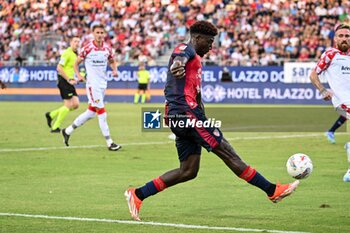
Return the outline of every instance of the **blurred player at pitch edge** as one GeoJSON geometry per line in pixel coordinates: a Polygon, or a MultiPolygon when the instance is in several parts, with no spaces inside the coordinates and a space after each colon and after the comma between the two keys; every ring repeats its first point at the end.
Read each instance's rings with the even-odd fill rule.
{"type": "MultiPolygon", "coordinates": [[[[350,26],[345,24],[340,24],[335,27],[335,33],[334,40],[335,46],[326,50],[322,55],[314,70],[310,73],[310,78],[315,87],[318,89],[324,100],[331,100],[337,112],[348,119],[350,119],[350,47],[350,26]],[[319,77],[323,77],[327,79],[331,90],[327,90],[320,81],[319,77]]],[[[350,182],[350,169],[349,168],[342,179],[346,182],[350,182]]],[[[347,145],[350,145],[350,143],[346,143],[348,161],[350,162],[350,149],[347,145]]]]}
{"type": "MultiPolygon", "coordinates": [[[[264,191],[272,202],[276,203],[292,193],[298,185],[300,181],[295,181],[290,184],[274,184],[265,179],[262,175],[243,161],[224,137],[219,128],[211,127],[177,127],[172,124],[168,126],[176,136],[176,145],[180,164],[179,168],[171,170],[138,188],[130,188],[125,191],[125,195],[131,215],[134,220],[140,220],[139,213],[142,204],[145,199],[162,191],[167,188],[195,178],[199,170],[201,154],[201,146],[217,155],[231,170],[235,175],[264,191]]],[[[212,23],[205,21],[199,21],[190,26],[190,42],[181,44],[174,49],[169,62],[169,70],[165,90],[167,117],[174,116],[171,120],[176,122],[185,121],[189,119],[200,122],[207,119],[204,113],[204,107],[201,101],[201,79],[202,71],[201,58],[211,50],[214,39],[217,34],[217,29],[212,23]]]]}
{"type": "Polygon", "coordinates": [[[340,115],[337,120],[336,120],[332,126],[325,134],[328,140],[331,144],[335,144],[336,143],[335,136],[335,131],[344,124],[347,120],[347,118],[341,115],[340,115]]]}
{"type": "Polygon", "coordinates": [[[139,69],[137,73],[138,79],[138,89],[134,96],[134,102],[136,105],[139,101],[140,93],[141,95],[141,103],[145,103],[146,99],[147,92],[149,85],[150,77],[150,73],[146,68],[146,67],[144,63],[140,63],[139,65],[139,69]]]}
{"type": "Polygon", "coordinates": [[[76,118],[72,124],[65,129],[61,130],[66,146],[69,146],[69,140],[70,136],[74,131],[77,128],[81,126],[87,121],[95,117],[97,113],[100,128],[102,133],[106,140],[108,150],[115,151],[119,150],[122,146],[115,144],[110,135],[109,127],[107,123],[107,114],[104,105],[104,99],[107,86],[107,65],[109,64],[112,69],[112,75],[117,77],[117,65],[114,59],[114,54],[112,48],[104,42],[104,40],[106,33],[103,25],[94,25],[92,29],[94,39],[86,44],[82,49],[74,65],[74,69],[80,82],[85,79],[79,73],[78,69],[80,63],[84,61],[86,72],[86,90],[89,104],[87,110],[76,118]]]}
{"type": "Polygon", "coordinates": [[[5,83],[0,80],[0,87],[1,89],[5,89],[7,87],[5,83]]]}
{"type": "Polygon", "coordinates": [[[64,105],[59,108],[45,114],[47,121],[48,126],[51,128],[51,133],[59,133],[61,124],[69,112],[74,110],[79,107],[79,99],[75,87],[78,81],[74,79],[74,65],[76,61],[80,39],[77,37],[73,37],[70,42],[70,47],[65,50],[62,54],[60,58],[59,64],[57,65],[58,77],[58,82],[57,86],[59,89],[61,97],[64,101],[64,105]],[[55,122],[52,126],[52,122],[55,118],[55,122]]]}

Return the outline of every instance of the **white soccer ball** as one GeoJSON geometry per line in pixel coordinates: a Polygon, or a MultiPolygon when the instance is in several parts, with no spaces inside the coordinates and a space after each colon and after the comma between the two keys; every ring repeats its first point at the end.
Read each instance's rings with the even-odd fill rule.
{"type": "Polygon", "coordinates": [[[312,173],[313,169],[313,165],[311,159],[306,155],[301,153],[297,153],[297,154],[292,155],[287,161],[286,165],[288,174],[292,176],[293,178],[298,179],[304,179],[306,178],[312,173]]]}

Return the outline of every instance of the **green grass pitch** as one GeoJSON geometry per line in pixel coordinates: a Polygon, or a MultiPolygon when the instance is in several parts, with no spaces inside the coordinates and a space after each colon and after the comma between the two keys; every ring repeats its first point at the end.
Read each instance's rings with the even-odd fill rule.
{"type": "MultiPolygon", "coordinates": [[[[77,130],[71,137],[71,146],[91,146],[91,148],[80,148],[64,149],[61,134],[51,134],[45,120],[44,112],[60,107],[60,103],[18,102],[0,102],[0,213],[18,213],[23,214],[104,219],[131,220],[123,194],[126,188],[140,186],[166,171],[178,167],[175,143],[167,138],[169,133],[141,133],[141,105],[109,103],[106,105],[111,133],[115,141],[123,145],[123,149],[117,152],[108,151],[99,129],[97,119],[93,119],[77,130]],[[33,148],[33,150],[16,150],[23,148],[33,148]]],[[[255,168],[271,181],[289,182],[293,180],[286,172],[285,164],[288,157],[294,153],[301,152],[308,154],[313,160],[314,170],[310,177],[302,181],[296,193],[277,204],[271,203],[262,191],[237,178],[214,154],[203,151],[200,172],[195,180],[178,185],[144,201],[140,214],[143,221],[150,222],[198,225],[253,229],[312,232],[350,232],[350,183],[343,183],[342,177],[348,166],[343,146],[350,138],[350,134],[340,134],[336,136],[337,144],[333,145],[329,144],[321,133],[223,133],[245,161],[255,168]],[[287,139],[280,136],[291,136],[287,139]]],[[[59,219],[29,218],[9,216],[0,216],[0,232],[8,233],[13,232],[72,232],[76,233],[95,232],[229,232],[224,230],[202,229],[183,229],[172,227],[101,222],[74,221],[59,219]]],[[[86,103],[81,103],[80,109],[70,113],[63,124],[67,126],[80,113],[86,110],[86,103]]],[[[329,124],[333,123],[335,119],[329,119],[329,124]]],[[[162,105],[144,105],[155,107],[162,105]]]]}

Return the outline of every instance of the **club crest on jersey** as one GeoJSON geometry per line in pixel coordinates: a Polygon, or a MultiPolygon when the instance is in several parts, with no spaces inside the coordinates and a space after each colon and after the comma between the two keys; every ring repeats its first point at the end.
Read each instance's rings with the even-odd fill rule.
{"type": "Polygon", "coordinates": [[[94,101],[96,104],[97,104],[101,101],[98,99],[94,101]]]}
{"type": "Polygon", "coordinates": [[[184,51],[187,47],[187,45],[181,45],[177,47],[176,47],[174,51],[176,53],[183,53],[184,51]]]}
{"type": "Polygon", "coordinates": [[[182,45],[178,47],[178,49],[184,51],[187,47],[187,45],[182,45]]]}
{"type": "Polygon", "coordinates": [[[220,135],[219,131],[216,129],[213,131],[213,134],[217,137],[221,136],[220,135]]]}

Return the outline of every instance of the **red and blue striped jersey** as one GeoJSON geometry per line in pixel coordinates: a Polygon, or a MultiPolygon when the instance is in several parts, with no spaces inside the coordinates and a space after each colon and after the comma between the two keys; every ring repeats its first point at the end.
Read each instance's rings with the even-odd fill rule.
{"type": "Polygon", "coordinates": [[[201,82],[202,70],[201,57],[196,54],[195,50],[191,44],[182,43],[175,48],[172,54],[169,62],[168,67],[167,79],[164,92],[169,111],[171,110],[179,113],[187,111],[196,107],[201,104],[201,82]],[[187,62],[185,68],[186,73],[184,78],[176,78],[171,74],[170,70],[170,66],[172,65],[174,58],[179,56],[187,58],[187,62]]]}

